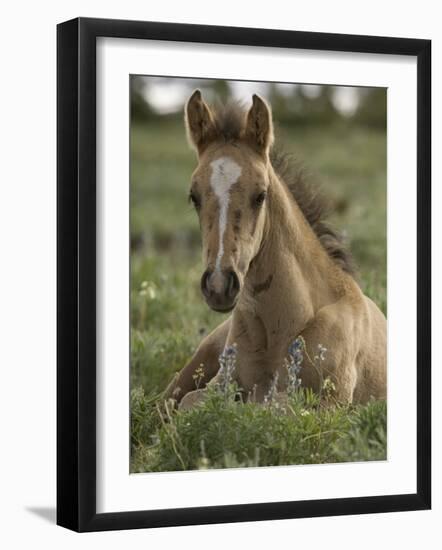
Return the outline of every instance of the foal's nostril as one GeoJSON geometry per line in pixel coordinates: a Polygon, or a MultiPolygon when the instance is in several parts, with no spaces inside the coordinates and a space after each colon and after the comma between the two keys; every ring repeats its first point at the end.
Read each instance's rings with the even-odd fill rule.
{"type": "Polygon", "coordinates": [[[224,307],[232,304],[237,296],[240,289],[240,282],[238,276],[235,271],[231,269],[220,271],[212,271],[208,268],[203,274],[201,280],[201,290],[206,299],[211,306],[220,310],[224,307]]]}
{"type": "Polygon", "coordinates": [[[239,292],[240,286],[239,279],[235,271],[231,270],[230,271],[226,273],[227,280],[226,291],[226,296],[229,298],[234,298],[237,294],[239,292]]]}
{"type": "Polygon", "coordinates": [[[208,297],[212,294],[209,287],[209,283],[210,277],[212,273],[210,270],[206,270],[203,274],[201,280],[201,289],[204,296],[208,297]]]}

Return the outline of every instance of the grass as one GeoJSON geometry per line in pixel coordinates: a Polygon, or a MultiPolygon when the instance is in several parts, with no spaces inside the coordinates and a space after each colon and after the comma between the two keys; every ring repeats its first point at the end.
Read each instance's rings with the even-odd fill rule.
{"type": "MultiPolygon", "coordinates": [[[[199,282],[202,271],[199,229],[196,216],[186,201],[190,176],[195,166],[195,157],[186,145],[182,121],[166,118],[158,122],[132,126],[131,138],[131,231],[133,246],[131,261],[131,468],[133,472],[263,465],[344,462],[350,460],[378,460],[386,457],[386,403],[370,403],[364,407],[340,406],[329,408],[319,407],[314,396],[303,393],[292,398],[284,412],[275,405],[242,404],[214,393],[203,404],[188,412],[171,412],[166,422],[157,409],[157,397],[177,370],[183,367],[204,335],[223,320],[225,316],[211,312],[200,297],[199,282]]],[[[346,234],[360,272],[360,283],[364,290],[386,313],[386,135],[378,130],[343,124],[327,128],[304,128],[280,127],[278,133],[287,149],[296,153],[333,201],[334,211],[332,222],[346,234]]]]}
{"type": "Polygon", "coordinates": [[[372,402],[365,406],[319,406],[317,395],[310,391],[301,389],[281,404],[277,402],[266,405],[242,402],[234,399],[232,388],[230,396],[211,388],[206,401],[187,411],[177,413],[168,411],[164,413],[155,406],[155,399],[146,397],[141,388],[135,388],[131,395],[132,417],[133,472],[187,470],[213,468],[286,465],[293,464],[314,464],[385,459],[386,441],[386,402],[372,402]]]}

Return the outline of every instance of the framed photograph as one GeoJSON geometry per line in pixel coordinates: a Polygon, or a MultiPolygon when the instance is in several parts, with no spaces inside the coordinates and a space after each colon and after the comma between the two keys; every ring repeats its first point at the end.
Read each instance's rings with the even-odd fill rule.
{"type": "Polygon", "coordinates": [[[431,44],[428,40],[81,18],[57,26],[58,245],[57,523],[77,532],[428,509],[431,505],[430,211],[431,44]]]}

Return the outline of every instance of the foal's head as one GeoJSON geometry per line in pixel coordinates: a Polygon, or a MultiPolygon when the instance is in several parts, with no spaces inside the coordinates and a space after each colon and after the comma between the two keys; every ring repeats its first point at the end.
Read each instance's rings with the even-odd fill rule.
{"type": "Polygon", "coordinates": [[[219,120],[216,113],[212,112],[202,98],[198,89],[193,93],[186,106],[186,123],[189,139],[198,154],[198,165],[192,176],[190,198],[198,214],[202,233],[203,257],[206,268],[201,280],[201,288],[209,306],[216,311],[230,311],[235,306],[251,262],[259,251],[264,233],[266,214],[266,201],[269,185],[269,150],[273,140],[272,122],[270,109],[260,96],[254,95],[252,106],[238,128],[238,121],[234,130],[228,128],[228,122],[219,120]]]}

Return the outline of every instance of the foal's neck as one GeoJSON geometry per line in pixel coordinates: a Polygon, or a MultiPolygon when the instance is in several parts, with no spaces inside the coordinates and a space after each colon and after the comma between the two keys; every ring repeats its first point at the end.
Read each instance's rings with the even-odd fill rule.
{"type": "Polygon", "coordinates": [[[343,289],[339,269],[329,257],[286,187],[270,167],[271,184],[267,204],[267,220],[261,247],[249,270],[245,283],[244,297],[238,305],[238,313],[245,319],[259,318],[266,329],[267,337],[285,344],[286,339],[294,338],[302,331],[320,308],[336,300],[343,289]]]}

